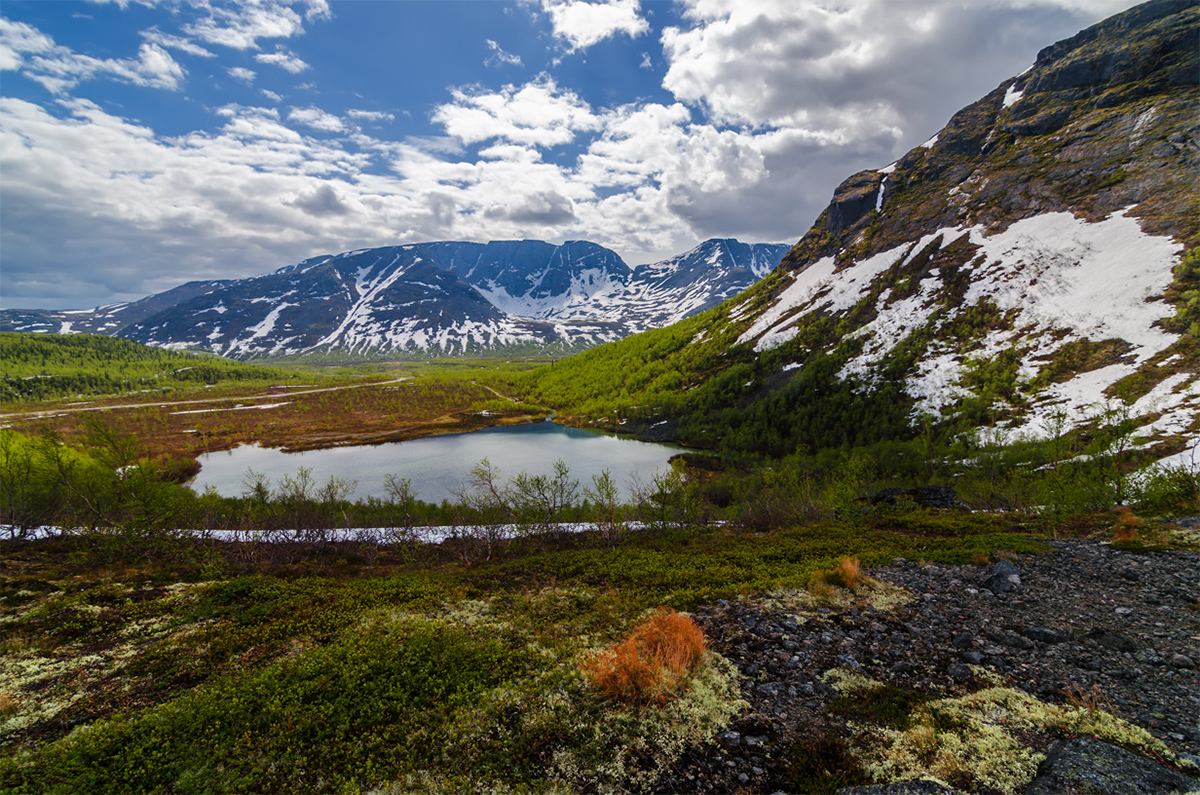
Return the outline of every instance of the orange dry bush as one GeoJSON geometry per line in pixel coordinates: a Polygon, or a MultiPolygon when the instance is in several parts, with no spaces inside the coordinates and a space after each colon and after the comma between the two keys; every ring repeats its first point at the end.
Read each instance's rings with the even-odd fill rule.
{"type": "Polygon", "coordinates": [[[1119,510],[1116,523],[1113,528],[1113,542],[1129,542],[1137,540],[1139,536],[1138,528],[1142,525],[1142,521],[1126,508],[1119,510]]]}
{"type": "Polygon", "coordinates": [[[671,610],[660,610],[633,630],[629,637],[586,663],[583,669],[590,681],[611,700],[639,704],[663,704],[684,688],[705,654],[706,643],[703,633],[691,618],[671,610]]]}
{"type": "Polygon", "coordinates": [[[861,564],[857,558],[843,557],[834,568],[824,573],[823,578],[828,584],[852,590],[856,588],[863,575],[861,564]]]}

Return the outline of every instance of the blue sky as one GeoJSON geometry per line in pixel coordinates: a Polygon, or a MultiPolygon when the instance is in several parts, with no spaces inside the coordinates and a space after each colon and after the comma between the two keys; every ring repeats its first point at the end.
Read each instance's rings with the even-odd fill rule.
{"type": "Polygon", "coordinates": [[[952,113],[1031,64],[1038,50],[1134,3],[1124,0],[649,0],[487,0],[325,0],[55,2],[6,0],[0,8],[0,307],[81,308],[139,298],[190,280],[254,276],[320,253],[428,240],[589,239],[616,250],[632,265],[664,259],[715,235],[751,242],[794,242],[809,228],[842,178],[862,169],[882,166],[938,131],[952,113]]]}

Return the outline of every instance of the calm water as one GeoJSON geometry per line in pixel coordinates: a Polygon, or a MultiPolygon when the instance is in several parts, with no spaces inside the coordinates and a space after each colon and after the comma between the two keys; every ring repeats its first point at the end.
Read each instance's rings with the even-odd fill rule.
{"type": "Polygon", "coordinates": [[[591,485],[591,478],[607,468],[627,499],[633,478],[648,483],[654,475],[669,471],[669,458],[682,448],[599,435],[547,421],[519,426],[486,429],[470,433],[437,436],[374,446],[348,447],[293,453],[251,445],[199,457],[203,468],[192,485],[198,493],[211,486],[223,496],[239,496],[245,491],[244,482],[248,469],[266,475],[275,486],[283,475],[294,475],[300,467],[309,467],[318,486],[332,475],[358,482],[352,499],[387,496],[382,482],[386,473],[410,479],[420,499],[431,502],[454,498],[455,489],[466,480],[469,470],[486,457],[499,470],[502,481],[521,473],[552,475],[554,462],[563,460],[582,487],[591,485]]]}

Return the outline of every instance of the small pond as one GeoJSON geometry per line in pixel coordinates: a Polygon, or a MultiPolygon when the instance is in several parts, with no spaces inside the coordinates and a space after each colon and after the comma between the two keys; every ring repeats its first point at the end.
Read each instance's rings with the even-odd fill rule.
{"type": "Polygon", "coordinates": [[[409,479],[419,498],[430,503],[454,499],[455,489],[466,480],[470,470],[486,457],[506,481],[523,471],[533,475],[552,475],[555,461],[564,460],[581,489],[592,484],[592,477],[607,469],[628,500],[633,482],[649,483],[654,476],[669,471],[669,458],[684,450],[678,447],[619,438],[547,422],[490,428],[470,433],[443,435],[381,445],[346,447],[291,453],[252,444],[199,457],[203,469],[191,485],[199,493],[212,486],[222,496],[241,496],[248,469],[267,476],[274,487],[285,474],[294,476],[301,467],[310,468],[316,484],[326,483],[331,475],[358,482],[351,499],[371,497],[387,498],[383,483],[386,474],[409,479]]]}

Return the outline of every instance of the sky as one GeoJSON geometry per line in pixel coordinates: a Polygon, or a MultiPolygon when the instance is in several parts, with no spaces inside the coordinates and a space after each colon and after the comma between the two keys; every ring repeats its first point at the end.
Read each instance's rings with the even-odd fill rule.
{"type": "Polygon", "coordinates": [[[590,240],[615,250],[630,266],[672,257],[711,237],[735,237],[746,242],[794,242],[809,228],[845,176],[885,165],[938,132],[952,114],[1031,65],[1039,49],[1135,4],[1129,0],[587,0],[246,0],[220,3],[209,0],[5,0],[0,7],[0,308],[79,309],[141,298],[191,280],[253,277],[322,253],[436,240],[590,240]]]}

